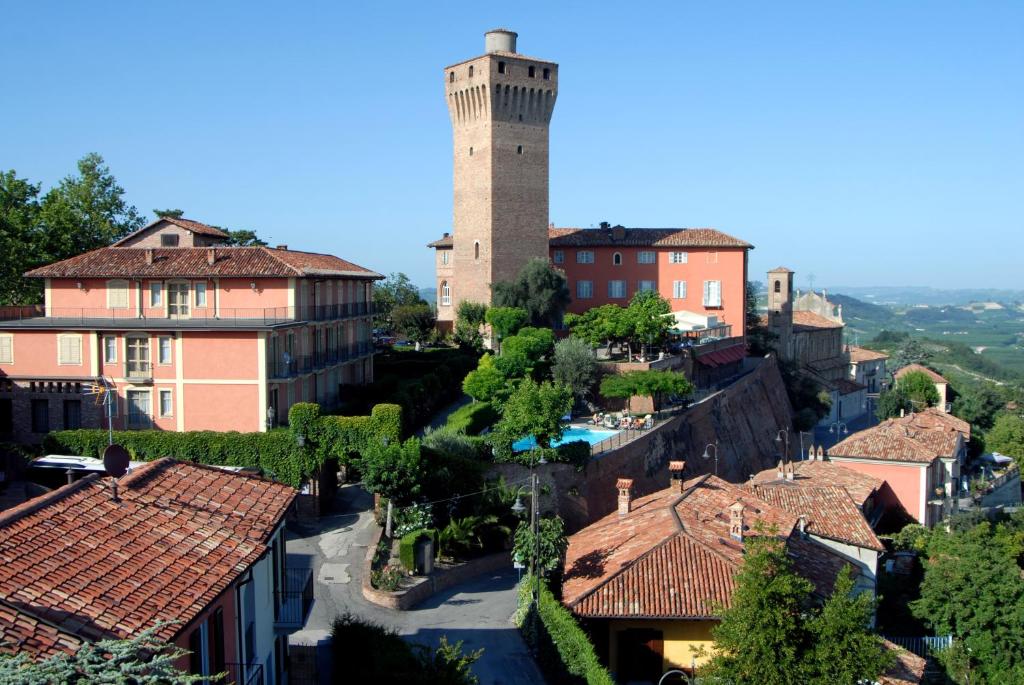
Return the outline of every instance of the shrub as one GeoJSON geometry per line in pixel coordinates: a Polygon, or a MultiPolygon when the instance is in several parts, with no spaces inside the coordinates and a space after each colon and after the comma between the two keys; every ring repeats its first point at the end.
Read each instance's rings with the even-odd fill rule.
{"type": "Polygon", "coordinates": [[[470,435],[477,435],[494,424],[499,418],[497,410],[489,402],[476,402],[462,406],[450,414],[445,427],[470,435]]]}
{"type": "Polygon", "coordinates": [[[556,600],[545,582],[540,584],[539,607],[532,605],[533,576],[526,575],[519,586],[518,608],[514,619],[528,645],[536,652],[538,663],[547,681],[552,682],[594,685],[615,685],[611,675],[601,664],[589,638],[576,622],[571,613],[556,600]]]}
{"type": "Polygon", "coordinates": [[[384,591],[393,592],[397,590],[400,586],[403,574],[400,568],[392,565],[386,565],[381,570],[371,570],[371,584],[376,588],[384,591]]]}
{"type": "Polygon", "coordinates": [[[544,460],[550,463],[564,463],[573,464],[579,470],[583,470],[591,458],[591,445],[584,441],[572,441],[553,448],[519,451],[521,452],[512,452],[510,446],[497,446],[494,462],[501,463],[517,463],[528,466],[536,462],[538,450],[543,456],[544,460]]]}
{"type": "Polygon", "coordinates": [[[474,460],[479,458],[480,454],[479,446],[468,436],[464,433],[447,425],[434,429],[425,429],[422,443],[424,447],[445,455],[457,457],[464,459],[474,460]]]}
{"type": "Polygon", "coordinates": [[[428,537],[434,541],[434,549],[436,554],[438,547],[438,535],[436,530],[432,529],[419,529],[402,536],[399,542],[399,558],[403,567],[410,573],[415,573],[415,545],[421,538],[428,537]]]}

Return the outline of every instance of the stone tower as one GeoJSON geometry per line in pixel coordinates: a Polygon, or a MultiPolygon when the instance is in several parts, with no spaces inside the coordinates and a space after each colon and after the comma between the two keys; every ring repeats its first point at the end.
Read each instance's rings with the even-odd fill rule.
{"type": "Polygon", "coordinates": [[[794,272],[786,267],[778,267],[768,272],[768,327],[771,332],[778,336],[777,350],[781,359],[789,359],[792,351],[793,303],[793,282],[794,272]]]}
{"type": "Polygon", "coordinates": [[[439,321],[452,321],[459,301],[466,300],[490,304],[492,282],[512,280],[530,258],[548,258],[549,162],[549,125],[557,94],[557,64],[520,55],[516,50],[516,32],[500,29],[485,33],[485,54],[444,69],[446,96],[453,130],[454,192],[451,283],[438,280],[439,293],[448,287],[450,306],[438,306],[439,321]]]}

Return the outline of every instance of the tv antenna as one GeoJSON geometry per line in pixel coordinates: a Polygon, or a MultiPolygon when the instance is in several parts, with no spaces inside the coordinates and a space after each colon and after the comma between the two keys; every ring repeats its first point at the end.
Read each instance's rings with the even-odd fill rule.
{"type": "Polygon", "coordinates": [[[130,463],[130,456],[126,449],[119,445],[111,444],[103,451],[103,461],[105,470],[111,478],[112,488],[112,498],[114,502],[118,502],[117,487],[117,479],[123,476],[127,473],[130,463]]]}
{"type": "Polygon", "coordinates": [[[116,400],[116,388],[113,383],[101,376],[88,386],[84,394],[94,396],[96,406],[105,406],[108,428],[108,446],[113,446],[112,423],[114,404],[116,400]]]}

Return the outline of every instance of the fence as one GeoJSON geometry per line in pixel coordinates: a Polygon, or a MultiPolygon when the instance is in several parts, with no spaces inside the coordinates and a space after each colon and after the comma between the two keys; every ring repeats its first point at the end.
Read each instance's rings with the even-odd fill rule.
{"type": "Polygon", "coordinates": [[[945,636],[885,636],[885,638],[903,648],[923,658],[927,658],[931,655],[948,649],[952,646],[953,640],[952,634],[945,636]]]}
{"type": "Polygon", "coordinates": [[[286,568],[284,583],[284,589],[277,592],[277,601],[275,605],[275,624],[279,626],[302,626],[313,601],[312,569],[306,568],[286,568]]]}
{"type": "Polygon", "coordinates": [[[226,678],[222,682],[228,685],[263,685],[265,682],[262,665],[258,664],[225,663],[226,678]]]}
{"type": "Polygon", "coordinates": [[[214,306],[200,307],[190,306],[176,314],[167,316],[162,307],[153,308],[145,307],[140,312],[136,307],[113,308],[93,308],[25,306],[0,307],[0,321],[9,322],[21,321],[37,325],[53,320],[53,325],[67,324],[144,322],[150,325],[180,325],[190,322],[227,326],[236,325],[240,326],[251,325],[255,322],[268,325],[297,321],[323,321],[340,320],[372,315],[379,311],[376,303],[355,302],[337,304],[290,307],[219,308],[214,306]]]}

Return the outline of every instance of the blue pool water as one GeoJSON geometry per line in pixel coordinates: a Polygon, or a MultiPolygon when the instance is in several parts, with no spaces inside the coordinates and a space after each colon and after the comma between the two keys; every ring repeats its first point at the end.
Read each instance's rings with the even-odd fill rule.
{"type": "MultiPolygon", "coordinates": [[[[577,441],[584,441],[592,445],[611,437],[620,431],[583,427],[574,427],[566,428],[561,439],[553,442],[551,447],[556,447],[562,444],[577,441]]],[[[534,448],[537,444],[535,439],[531,436],[517,441],[512,446],[514,451],[525,451],[534,448]]]]}

